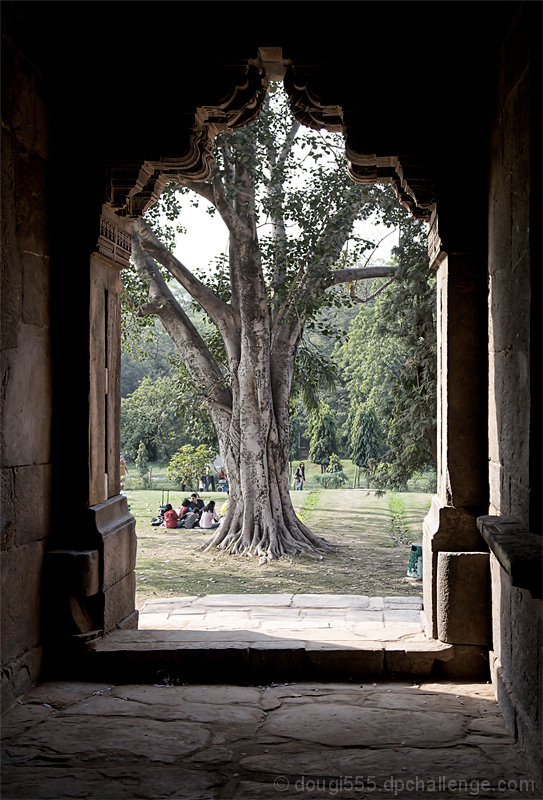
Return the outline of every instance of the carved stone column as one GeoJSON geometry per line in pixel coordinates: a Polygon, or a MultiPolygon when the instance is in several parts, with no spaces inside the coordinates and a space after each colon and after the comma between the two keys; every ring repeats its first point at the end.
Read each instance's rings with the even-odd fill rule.
{"type": "Polygon", "coordinates": [[[106,632],[116,627],[137,627],[138,614],[135,610],[135,566],[136,548],[135,521],[128,511],[126,498],[120,494],[120,418],[121,326],[120,314],[121,268],[128,265],[131,243],[130,234],[119,219],[105,206],[100,221],[100,235],[97,245],[97,252],[91,256],[90,277],[90,334],[89,505],[87,517],[92,537],[96,538],[101,561],[100,572],[100,591],[103,595],[103,617],[100,627],[106,632]]]}
{"type": "MultiPolygon", "coordinates": [[[[76,479],[80,484],[88,475],[87,506],[62,525],[57,536],[57,544],[46,555],[46,602],[51,610],[48,623],[50,637],[58,640],[61,653],[80,639],[106,633],[115,628],[137,628],[138,614],[135,608],[135,573],[136,547],[135,520],[129,512],[126,498],[120,494],[120,391],[121,343],[120,314],[121,268],[128,265],[131,242],[121,220],[104,206],[100,220],[99,236],[95,251],[91,254],[88,273],[89,287],[88,323],[88,471],[77,472],[76,479]]],[[[71,391],[68,374],[65,391],[71,391]]],[[[50,658],[60,657],[52,652],[50,658]]],[[[67,426],[66,437],[71,434],[67,426]]]]}
{"type": "MultiPolygon", "coordinates": [[[[445,252],[439,233],[437,217],[434,213],[430,228],[429,243],[431,267],[437,270],[438,388],[437,386],[438,464],[437,493],[423,525],[423,566],[424,610],[427,634],[436,639],[438,635],[438,611],[437,572],[439,551],[472,552],[486,549],[477,529],[478,509],[486,508],[488,492],[486,473],[487,432],[486,419],[486,265],[469,252],[445,252]]],[[[460,593],[473,593],[473,602],[477,604],[479,587],[466,582],[456,587],[460,593]]]]}

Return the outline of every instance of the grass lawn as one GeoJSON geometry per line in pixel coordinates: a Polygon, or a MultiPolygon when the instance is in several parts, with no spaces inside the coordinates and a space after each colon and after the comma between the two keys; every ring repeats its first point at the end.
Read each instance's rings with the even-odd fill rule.
{"type": "MultiPolygon", "coordinates": [[[[336,545],[337,553],[320,558],[301,557],[280,559],[269,564],[259,565],[258,559],[242,556],[231,556],[218,551],[201,552],[199,548],[211,534],[200,530],[169,530],[149,525],[161,503],[161,490],[126,491],[131,512],[136,519],[136,531],[138,540],[136,605],[140,610],[147,599],[170,596],[245,593],[313,593],[360,594],[377,596],[422,595],[422,585],[406,576],[411,541],[420,542],[422,521],[429,507],[431,495],[423,492],[387,493],[381,497],[362,489],[322,490],[292,491],[293,504],[298,514],[314,532],[336,545]],[[403,510],[400,534],[392,526],[391,497],[403,510]]],[[[203,500],[214,499],[219,510],[226,497],[224,493],[202,493],[203,500]]],[[[169,501],[177,508],[186,494],[170,490],[169,501]]]]}

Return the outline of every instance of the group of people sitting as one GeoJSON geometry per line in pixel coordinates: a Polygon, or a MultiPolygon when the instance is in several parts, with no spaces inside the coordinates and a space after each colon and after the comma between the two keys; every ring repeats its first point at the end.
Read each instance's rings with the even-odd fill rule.
{"type": "Polygon", "coordinates": [[[220,523],[218,514],[215,510],[215,501],[211,500],[206,506],[202,499],[198,497],[197,493],[193,493],[190,499],[184,499],[179,509],[175,509],[169,503],[164,506],[163,523],[165,527],[170,529],[177,528],[193,528],[198,527],[204,529],[212,529],[217,528],[220,523]]]}

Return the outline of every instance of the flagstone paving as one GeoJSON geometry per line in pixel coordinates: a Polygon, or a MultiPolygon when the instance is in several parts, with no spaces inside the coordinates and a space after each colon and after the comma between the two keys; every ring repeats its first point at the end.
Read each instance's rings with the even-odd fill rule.
{"type": "Polygon", "coordinates": [[[254,633],[274,638],[289,638],[308,642],[323,641],[343,642],[356,646],[365,640],[391,642],[402,640],[416,642],[427,641],[422,631],[420,616],[423,600],[419,597],[372,597],[356,595],[300,594],[282,594],[207,595],[202,597],[191,596],[147,601],[140,613],[139,630],[219,631],[223,630],[242,631],[249,636],[254,633]]]}
{"type": "Polygon", "coordinates": [[[3,717],[2,800],[70,800],[75,797],[95,800],[181,798],[187,800],[262,800],[335,798],[397,800],[466,800],[477,797],[487,800],[524,800],[541,797],[540,787],[534,785],[528,765],[505,726],[489,683],[379,682],[360,683],[292,683],[251,686],[207,685],[116,685],[109,683],[45,682],[33,690],[3,717]]]}

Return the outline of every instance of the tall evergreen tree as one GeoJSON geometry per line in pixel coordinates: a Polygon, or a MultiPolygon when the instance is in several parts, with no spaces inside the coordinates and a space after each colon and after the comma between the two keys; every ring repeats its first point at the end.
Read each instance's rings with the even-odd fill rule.
{"type": "Polygon", "coordinates": [[[331,410],[329,405],[322,402],[312,415],[310,423],[310,437],[309,458],[312,462],[321,465],[321,472],[325,471],[329,464],[331,455],[336,452],[338,443],[337,426],[335,417],[331,410]]]}

